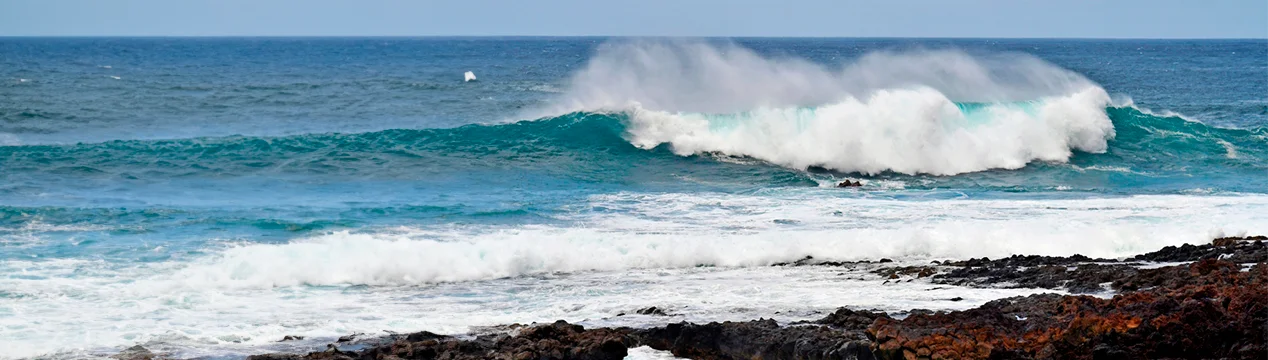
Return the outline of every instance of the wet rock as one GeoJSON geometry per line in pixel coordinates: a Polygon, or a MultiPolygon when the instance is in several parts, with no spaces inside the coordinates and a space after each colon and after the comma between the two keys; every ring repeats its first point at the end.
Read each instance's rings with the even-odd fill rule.
{"type": "Polygon", "coordinates": [[[772,264],[772,266],[797,266],[812,265],[816,265],[812,256],[807,256],[794,262],[783,262],[772,264]]]}
{"type": "Polygon", "coordinates": [[[1169,246],[1157,251],[1132,257],[1133,260],[1159,262],[1188,262],[1209,259],[1220,259],[1238,263],[1255,263],[1268,261],[1268,246],[1264,242],[1268,238],[1261,236],[1253,236],[1251,237],[1226,237],[1213,240],[1212,244],[1198,245],[1185,244],[1178,247],[1174,246],[1169,246]]]}
{"type": "Polygon", "coordinates": [[[468,341],[428,332],[419,332],[396,338],[390,342],[374,346],[359,352],[342,352],[332,346],[328,351],[311,353],[304,355],[273,354],[253,356],[249,360],[299,360],[388,359],[559,359],[592,360],[623,359],[628,353],[627,348],[634,343],[628,338],[629,329],[602,329],[586,330],[581,326],[559,321],[551,324],[522,328],[518,334],[512,335],[502,333],[481,335],[468,341]]]}
{"type": "Polygon", "coordinates": [[[1225,237],[1217,238],[1212,241],[1212,245],[1217,247],[1230,246],[1238,246],[1243,242],[1264,241],[1268,240],[1268,236],[1251,236],[1247,237],[1225,237]]]}
{"type": "Polygon", "coordinates": [[[156,358],[154,354],[144,347],[140,345],[136,345],[121,351],[122,352],[109,357],[118,360],[152,360],[156,358]]]}
{"type": "Polygon", "coordinates": [[[889,315],[883,312],[877,312],[861,310],[854,310],[846,308],[840,308],[822,319],[812,322],[815,324],[827,325],[836,328],[851,330],[860,330],[865,329],[873,323],[877,318],[890,318],[889,315]]]}
{"type": "Polygon", "coordinates": [[[1139,270],[1134,266],[1126,264],[1108,264],[1088,263],[1075,266],[1061,265],[1043,265],[1031,267],[1015,267],[1007,265],[997,266],[960,267],[933,277],[933,283],[967,286],[1000,286],[1012,288],[1034,288],[1065,289],[1073,293],[1091,293],[1102,292],[1106,290],[1102,285],[1135,273],[1139,270]]]}
{"type": "Polygon", "coordinates": [[[280,340],[278,341],[281,342],[294,341],[303,340],[304,338],[303,336],[287,335],[280,340]]]}
{"type": "Polygon", "coordinates": [[[1035,255],[1015,255],[1005,258],[994,260],[985,257],[976,259],[971,259],[964,261],[945,261],[943,265],[965,267],[987,267],[996,268],[1019,267],[1029,267],[1059,265],[1071,265],[1094,262],[1103,263],[1116,262],[1116,260],[1108,259],[1095,259],[1076,254],[1068,257],[1039,256],[1035,255]]]}
{"type": "Polygon", "coordinates": [[[842,182],[841,182],[836,185],[836,187],[840,188],[851,187],[860,187],[864,185],[859,181],[855,181],[851,182],[850,180],[846,180],[842,182]]]}
{"type": "Polygon", "coordinates": [[[304,356],[293,354],[262,354],[258,355],[252,355],[247,357],[247,360],[295,360],[312,359],[316,359],[316,357],[310,357],[315,355],[304,356]]]}
{"type": "Polygon", "coordinates": [[[861,329],[838,329],[826,326],[781,326],[773,320],[758,320],[746,322],[717,322],[699,325],[687,323],[670,324],[664,327],[639,331],[635,336],[642,344],[658,350],[673,352],[674,356],[695,359],[872,359],[869,343],[861,329]]]}
{"type": "Polygon", "coordinates": [[[908,267],[880,268],[872,272],[885,278],[892,279],[896,279],[902,276],[906,276],[920,278],[930,277],[938,272],[937,268],[929,266],[912,266],[908,267]]]}
{"type": "Polygon", "coordinates": [[[328,345],[327,350],[322,352],[314,352],[306,355],[286,354],[268,354],[248,356],[246,360],[358,360],[357,353],[349,352],[340,351],[332,345],[328,345]]]}
{"type": "Polygon", "coordinates": [[[337,343],[341,343],[350,342],[354,340],[358,337],[365,335],[366,334],[359,333],[358,334],[354,334],[343,336],[337,339],[336,341],[337,343]]]}
{"type": "Polygon", "coordinates": [[[643,315],[660,316],[672,316],[661,309],[655,306],[636,310],[636,313],[643,315]]]}
{"type": "Polygon", "coordinates": [[[420,342],[430,340],[435,340],[446,339],[450,338],[449,336],[441,335],[425,331],[407,334],[404,340],[411,342],[420,342]]]}
{"type": "Polygon", "coordinates": [[[1268,355],[1263,340],[1263,329],[1268,318],[1268,267],[1261,263],[1242,273],[1236,263],[1209,259],[1188,265],[1163,268],[1137,274],[1138,281],[1156,284],[1153,288],[1121,294],[1109,299],[1081,296],[1037,295],[996,300],[975,309],[947,313],[913,314],[902,320],[880,318],[868,329],[877,357],[885,360],[924,356],[935,358],[998,358],[1088,359],[1100,356],[1149,359],[1156,358],[1262,358],[1268,355]]]}

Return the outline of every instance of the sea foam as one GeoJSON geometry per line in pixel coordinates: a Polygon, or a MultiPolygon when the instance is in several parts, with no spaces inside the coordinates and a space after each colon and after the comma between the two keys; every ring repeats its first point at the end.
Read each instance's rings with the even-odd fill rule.
{"type": "Polygon", "coordinates": [[[841,171],[871,174],[887,171],[911,174],[950,175],[992,169],[1017,169],[1033,161],[1066,162],[1074,151],[1104,152],[1115,131],[1105,109],[1112,104],[1109,93],[1083,76],[1029,56],[1018,54],[971,55],[957,50],[930,50],[869,53],[837,69],[800,59],[768,57],[734,44],[635,41],[607,44],[570,80],[570,88],[544,112],[619,111],[631,114],[627,137],[632,144],[646,149],[669,143],[676,154],[687,155],[711,152],[752,157],[795,168],[819,166],[841,171]]]}
{"type": "Polygon", "coordinates": [[[1245,231],[1268,226],[1268,218],[1255,213],[1268,213],[1268,197],[1139,196],[1126,198],[1017,201],[1011,200],[948,200],[921,202],[813,196],[773,197],[715,194],[622,194],[594,196],[592,203],[613,213],[576,215],[575,226],[547,226],[403,228],[368,233],[340,231],[283,244],[250,244],[232,247],[185,268],[174,277],[183,286],[198,288],[265,288],[304,285],[403,285],[493,279],[537,274],[665,268],[765,266],[810,257],[823,260],[935,259],[1007,256],[1013,254],[1060,255],[1081,254],[1096,257],[1121,257],[1155,250],[1164,246],[1204,242],[1222,233],[1245,231]],[[1237,215],[1209,216],[1227,207],[1239,208],[1237,215]]]}

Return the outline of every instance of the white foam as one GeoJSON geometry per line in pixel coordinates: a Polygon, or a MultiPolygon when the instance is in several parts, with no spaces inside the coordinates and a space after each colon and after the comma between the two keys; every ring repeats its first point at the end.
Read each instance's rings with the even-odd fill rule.
{"type": "Polygon", "coordinates": [[[1225,140],[1221,139],[1217,139],[1217,142],[1224,148],[1226,152],[1225,157],[1229,159],[1238,159],[1238,153],[1235,146],[1231,143],[1225,140]]]}
{"type": "Polygon", "coordinates": [[[1198,123],[1204,123],[1197,119],[1189,117],[1183,114],[1169,110],[1156,111],[1151,109],[1139,106],[1128,96],[1124,95],[1117,95],[1112,106],[1117,107],[1130,107],[1146,115],[1155,117],[1172,118],[1178,118],[1189,122],[1198,123]]]}
{"type": "Polygon", "coordinates": [[[489,279],[548,273],[707,266],[734,267],[761,266],[809,257],[834,260],[997,257],[1015,254],[1058,255],[1080,254],[1097,257],[1120,257],[1154,250],[1164,246],[1209,241],[1213,233],[1268,228],[1268,208],[1268,197],[1139,196],[1125,198],[1035,201],[973,200],[904,201],[834,197],[815,193],[784,197],[707,194],[622,194],[594,196],[592,203],[612,213],[578,213],[574,226],[541,226],[437,228],[407,228],[369,233],[338,232],[285,244],[253,244],[236,246],[185,269],[177,276],[185,285],[200,288],[263,288],[302,285],[399,285],[489,279]]]}
{"type": "Polygon", "coordinates": [[[1072,166],[1073,169],[1080,172],[1091,171],[1110,172],[1114,172],[1128,174],[1148,175],[1148,173],[1137,171],[1127,167],[1119,166],[1094,165],[1092,166],[1082,167],[1076,166],[1072,166]]]}
{"type": "Polygon", "coordinates": [[[472,71],[468,71],[464,73],[464,82],[468,82],[477,80],[476,76],[475,75],[472,71]]]}
{"type": "Polygon", "coordinates": [[[678,112],[731,113],[766,107],[773,108],[822,105],[839,101],[845,97],[862,97],[879,90],[930,87],[956,102],[1011,102],[1071,94],[1096,85],[1080,75],[1025,54],[990,54],[972,55],[956,50],[920,50],[897,52],[873,52],[835,68],[796,58],[763,56],[736,44],[686,41],[652,41],[634,40],[603,44],[584,67],[572,76],[567,91],[540,115],[603,109],[623,109],[635,102],[650,110],[678,112]]]}
{"type": "Polygon", "coordinates": [[[336,287],[215,290],[184,288],[157,288],[145,283],[123,283],[106,278],[38,282],[5,282],[5,287],[39,297],[31,301],[0,299],[0,308],[12,310],[14,316],[0,316],[0,343],[7,350],[0,358],[37,356],[58,352],[56,359],[108,353],[136,344],[180,358],[240,356],[273,351],[317,351],[336,337],[353,333],[384,335],[386,330],[401,332],[425,330],[448,334],[466,333],[474,327],[534,322],[545,323],[561,319],[589,326],[661,326],[667,321],[743,321],[765,316],[783,322],[819,318],[842,304],[893,311],[916,308],[955,310],[969,308],[997,298],[1038,292],[1024,289],[972,289],[915,282],[889,283],[864,269],[817,267],[773,267],[769,268],[698,268],[637,270],[615,273],[584,273],[404,287],[336,287]],[[637,315],[615,316],[650,306],[664,307],[676,316],[670,318],[637,315]],[[304,343],[276,343],[285,335],[305,336],[304,343]],[[954,296],[965,300],[957,302],[946,301],[954,296]]]}
{"type": "Polygon", "coordinates": [[[1066,161],[1073,151],[1104,152],[1115,131],[1104,109],[1112,102],[1106,91],[1082,76],[1032,57],[1018,54],[972,55],[952,50],[869,53],[837,70],[799,59],[765,57],[737,45],[671,41],[607,43],[571,80],[569,89],[538,116],[577,111],[622,111],[631,115],[627,138],[642,149],[668,144],[680,155],[714,152],[756,158],[791,167],[821,166],[848,172],[875,173],[886,171],[947,175],[991,169],[1016,169],[1034,161],[1066,161]],[[981,109],[961,110],[956,103],[984,103],[981,109]]]}
{"type": "Polygon", "coordinates": [[[1028,106],[1000,104],[969,113],[963,112],[944,95],[930,88],[922,88],[879,91],[864,99],[849,98],[834,104],[813,108],[766,108],[725,116],[655,111],[634,108],[627,131],[630,142],[643,149],[669,143],[676,154],[683,155],[711,152],[748,156],[795,168],[821,166],[843,171],[873,174],[888,170],[902,173],[948,175],[991,169],[1017,169],[1033,161],[1065,162],[1075,150],[1103,153],[1114,134],[1113,125],[1103,110],[1108,96],[1097,87],[1063,97],[1040,99],[1031,110],[1028,106]]]}
{"type": "Polygon", "coordinates": [[[628,354],[625,359],[628,360],[665,360],[684,359],[675,357],[671,352],[656,350],[646,346],[642,346],[629,349],[628,354]]]}
{"type": "Polygon", "coordinates": [[[764,266],[811,256],[824,260],[893,258],[900,263],[922,264],[934,259],[1005,256],[1013,253],[1115,257],[1155,250],[1162,246],[1209,241],[1214,236],[1252,232],[1268,228],[1268,196],[1142,196],[1100,199],[904,201],[858,197],[857,192],[802,188],[766,190],[756,195],[711,193],[697,194],[623,193],[597,195],[560,210],[559,225],[509,226],[428,226],[331,233],[281,244],[240,244],[206,251],[208,255],[154,263],[118,263],[104,260],[14,259],[0,264],[0,346],[8,356],[27,357],[65,350],[69,354],[98,354],[139,343],[184,357],[256,353],[286,345],[275,342],[285,335],[307,336],[313,349],[336,336],[359,332],[382,334],[382,330],[462,333],[473,327],[563,319],[591,326],[651,325],[666,318],[613,315],[648,306],[666,307],[678,315],[669,321],[744,320],[775,315],[779,321],[816,318],[840,305],[896,311],[913,308],[964,309],[1003,296],[1029,294],[1034,290],[970,289],[929,285],[920,281],[888,284],[863,269],[764,266]],[[953,296],[967,299],[961,302],[944,301],[953,296]]]}

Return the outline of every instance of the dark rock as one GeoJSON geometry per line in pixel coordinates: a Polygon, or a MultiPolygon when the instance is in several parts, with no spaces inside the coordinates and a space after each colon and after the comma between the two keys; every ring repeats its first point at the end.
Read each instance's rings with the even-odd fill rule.
{"type": "Polygon", "coordinates": [[[890,279],[896,279],[900,276],[912,276],[918,278],[923,278],[931,276],[937,273],[938,271],[935,267],[925,266],[911,266],[907,267],[883,268],[872,271],[874,273],[890,279]]]}
{"type": "Polygon", "coordinates": [[[636,313],[643,315],[662,316],[671,316],[662,309],[652,306],[654,307],[650,307],[636,310],[636,313]]]}
{"type": "Polygon", "coordinates": [[[841,182],[836,185],[836,187],[840,188],[849,187],[860,187],[864,185],[859,181],[857,181],[851,182],[850,180],[846,180],[842,182],[841,182]]]}
{"type": "Polygon", "coordinates": [[[278,341],[280,342],[293,341],[303,340],[304,338],[303,336],[287,335],[282,339],[278,341]]]}
{"type": "Polygon", "coordinates": [[[363,335],[365,334],[357,333],[359,334],[354,334],[343,336],[337,339],[336,342],[339,343],[350,342],[354,340],[358,337],[363,335]]]}
{"type": "Polygon", "coordinates": [[[947,300],[951,301],[956,302],[964,300],[962,297],[954,297],[947,300]]]}
{"type": "Polygon", "coordinates": [[[1212,245],[1217,247],[1228,246],[1236,246],[1243,242],[1262,241],[1268,240],[1268,236],[1251,236],[1247,237],[1225,237],[1217,238],[1212,241],[1212,245]]]}
{"type": "Polygon", "coordinates": [[[522,328],[517,335],[497,334],[480,335],[469,341],[427,332],[419,332],[357,352],[340,351],[332,346],[329,350],[301,355],[272,354],[252,356],[249,360],[290,360],[295,359],[316,360],[373,359],[540,359],[612,360],[621,359],[628,355],[628,347],[634,344],[629,337],[629,329],[603,329],[587,330],[580,326],[559,321],[552,324],[522,328]]]}
{"type": "Polygon", "coordinates": [[[662,328],[656,328],[639,331],[636,336],[642,344],[655,349],[672,352],[675,356],[696,359],[872,359],[869,343],[861,329],[837,329],[826,326],[780,326],[773,320],[758,320],[746,322],[736,322],[712,323],[700,325],[686,323],[670,324],[662,328]]]}
{"type": "Polygon", "coordinates": [[[424,331],[413,333],[406,336],[405,340],[412,342],[420,342],[428,340],[446,339],[451,338],[448,336],[435,334],[430,332],[424,331]]]}
{"type": "Polygon", "coordinates": [[[319,359],[316,354],[320,353],[314,353],[307,356],[298,355],[294,354],[268,354],[252,355],[245,358],[248,360],[294,360],[315,359],[319,359]]]}
{"type": "MultiPolygon", "coordinates": [[[[1134,277],[1141,271],[1138,263],[1122,262],[1109,259],[1094,259],[1079,255],[1063,257],[1013,255],[1009,257],[995,260],[985,258],[963,261],[943,262],[944,266],[956,267],[933,276],[933,283],[967,286],[1001,286],[1015,288],[1035,288],[1064,289],[1074,293],[1097,293],[1107,291],[1105,285],[1110,285],[1110,289],[1119,290],[1126,286],[1126,291],[1140,288],[1142,279],[1134,277]]],[[[1255,238],[1224,238],[1216,240],[1222,245],[1195,245],[1169,246],[1157,251],[1132,257],[1132,261],[1171,262],[1186,262],[1207,259],[1222,259],[1237,263],[1254,263],[1268,261],[1268,247],[1255,238]]],[[[882,275],[903,271],[912,271],[907,269],[882,269],[882,275]]]]}
{"type": "Polygon", "coordinates": [[[896,359],[912,357],[995,359],[1014,358],[1086,359],[1097,358],[1263,358],[1268,355],[1263,339],[1268,312],[1268,266],[1262,263],[1243,273],[1235,262],[1204,260],[1187,266],[1166,267],[1140,276],[1158,286],[1151,289],[1120,294],[1111,299],[1082,296],[1037,295],[996,300],[975,309],[947,313],[913,314],[902,320],[879,319],[868,329],[877,358],[896,359]]]}
{"type": "Polygon", "coordinates": [[[1207,259],[1220,259],[1238,263],[1255,263],[1268,261],[1268,246],[1264,242],[1268,237],[1258,236],[1251,237],[1226,237],[1213,240],[1212,244],[1198,245],[1185,244],[1178,247],[1174,246],[1169,246],[1157,251],[1136,256],[1132,260],[1159,262],[1189,262],[1207,259]]]}
{"type": "Polygon", "coordinates": [[[306,355],[286,354],[268,354],[248,356],[246,360],[357,360],[356,353],[340,351],[331,344],[326,351],[310,353],[306,355]]]}
{"type": "Polygon", "coordinates": [[[812,265],[816,265],[813,262],[814,258],[811,256],[807,256],[794,262],[783,262],[772,264],[772,266],[797,266],[812,265]]]}
{"type": "Polygon", "coordinates": [[[877,318],[889,318],[889,315],[883,312],[852,310],[844,307],[838,309],[833,313],[819,320],[812,322],[815,324],[828,325],[837,328],[852,330],[862,330],[871,325],[877,318]]]}
{"type": "Polygon", "coordinates": [[[135,345],[122,351],[110,357],[113,359],[122,360],[151,360],[155,359],[155,355],[143,346],[139,345],[135,345]]]}
{"type": "Polygon", "coordinates": [[[887,258],[883,258],[879,260],[879,263],[890,263],[894,261],[892,260],[887,258]]]}

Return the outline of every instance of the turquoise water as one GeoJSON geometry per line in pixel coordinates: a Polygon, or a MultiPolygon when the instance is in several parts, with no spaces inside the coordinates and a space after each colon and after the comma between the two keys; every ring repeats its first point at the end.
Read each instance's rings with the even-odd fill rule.
{"type": "MultiPolygon", "coordinates": [[[[1153,41],[744,39],[671,52],[654,66],[625,64],[605,50],[624,41],[592,38],[326,39],[4,39],[0,43],[0,212],[0,339],[19,356],[95,353],[139,342],[188,356],[250,353],[278,334],[328,336],[359,331],[415,331],[442,323],[448,331],[542,317],[586,317],[561,304],[582,294],[536,300],[513,297],[527,286],[583,286],[604,294],[628,272],[705,267],[742,269],[811,255],[822,258],[998,256],[1016,252],[1120,256],[1162,245],[1202,241],[1212,234],[1264,231],[1268,170],[1268,44],[1263,41],[1153,41]],[[407,312],[337,314],[320,306],[354,301],[420,307],[476,289],[507,298],[472,297],[482,306],[524,306],[523,313],[466,316],[460,306],[437,312],[465,322],[390,322],[407,312]],[[911,69],[857,66],[881,50],[892,62],[974,58],[994,81],[983,85],[950,75],[901,75],[911,69]],[[277,319],[308,319],[300,311],[323,312],[338,321],[299,320],[272,328],[277,319]],[[992,61],[993,54],[1023,54],[1042,63],[992,61]],[[307,305],[309,310],[264,307],[279,297],[307,305]],[[858,72],[894,77],[892,82],[850,82],[858,72]],[[866,182],[858,191],[833,189],[843,178],[866,182]],[[693,63],[700,51],[720,59],[717,63],[693,63]],[[119,330],[118,322],[143,324],[148,330],[119,330]],[[479,81],[462,82],[464,71],[475,71],[479,81]],[[959,49],[951,55],[917,49],[959,49]]],[[[722,300],[702,314],[727,313],[722,300]]],[[[654,58],[659,48],[634,44],[654,58]]]]}

